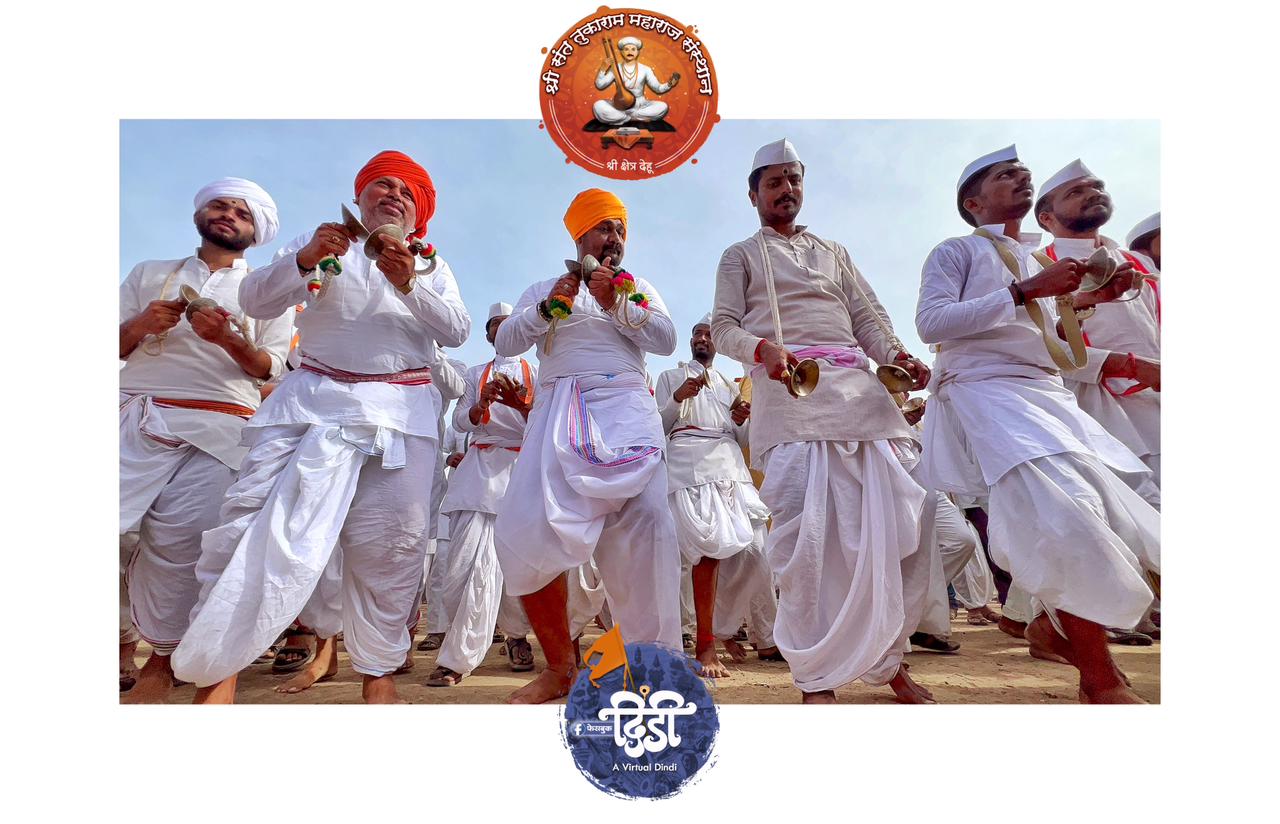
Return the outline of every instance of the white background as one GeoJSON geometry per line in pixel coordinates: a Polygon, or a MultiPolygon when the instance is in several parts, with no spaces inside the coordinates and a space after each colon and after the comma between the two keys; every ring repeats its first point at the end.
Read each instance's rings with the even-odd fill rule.
{"type": "Polygon", "coordinates": [[[3,680],[10,806],[21,818],[84,815],[189,821],[373,817],[404,820],[495,814],[537,820],[601,814],[612,823],[663,814],[756,820],[1149,820],[1169,814],[1230,821],[1254,809],[1274,782],[1275,534],[1263,528],[1275,455],[1271,326],[1260,314],[1272,303],[1274,214],[1274,30],[1247,4],[1224,1],[1184,11],[1169,4],[865,3],[666,3],[653,9],[695,26],[717,65],[723,117],[1161,118],[1163,127],[1162,205],[1170,239],[1163,290],[1170,368],[1166,414],[1163,705],[1146,708],[1014,707],[726,707],[714,767],[680,797],[657,807],[608,799],[577,774],[559,740],[556,708],[454,707],[119,707],[114,683],[116,459],[114,403],[120,118],[538,117],[535,78],[545,46],[593,8],[590,3],[479,4],[279,2],[24,4],[6,27],[5,225],[10,231],[5,339],[8,358],[5,580],[9,672],[3,680]]]}

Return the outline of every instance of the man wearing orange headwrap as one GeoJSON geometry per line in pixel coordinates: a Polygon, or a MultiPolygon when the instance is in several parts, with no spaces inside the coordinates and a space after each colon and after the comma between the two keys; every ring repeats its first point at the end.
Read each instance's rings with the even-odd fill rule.
{"type": "Polygon", "coordinates": [[[576,248],[574,259],[565,261],[566,274],[535,283],[525,291],[509,318],[499,327],[494,346],[500,356],[517,356],[536,344],[539,363],[539,382],[522,449],[494,522],[497,552],[508,593],[519,596],[547,659],[547,669],[508,699],[513,703],[541,703],[566,694],[576,669],[567,605],[570,591],[566,575],[595,559],[612,615],[627,642],[659,642],[677,649],[680,642],[679,589],[680,562],[672,517],[666,500],[665,437],[655,404],[645,382],[645,352],[667,355],[675,351],[675,326],[651,283],[621,270],[627,236],[626,208],[614,194],[594,189],[578,194],[563,219],[576,248]],[[588,253],[598,261],[587,271],[581,262],[588,253]]]}
{"type": "MultiPolygon", "coordinates": [[[[174,655],[175,673],[198,686],[197,702],[231,701],[237,672],[259,655],[303,610],[340,539],[342,548],[342,626],[353,668],[364,676],[364,699],[375,704],[398,700],[391,674],[405,662],[423,567],[437,449],[440,396],[430,385],[439,345],[460,346],[469,335],[470,321],[449,265],[432,250],[382,236],[383,243],[353,243],[366,233],[340,223],[326,223],[281,248],[272,264],[253,272],[240,289],[240,303],[251,317],[265,317],[304,301],[307,309],[298,316],[300,367],[283,379],[244,431],[249,452],[222,508],[222,526],[205,533],[199,574],[204,587],[189,629],[174,655]]],[[[366,231],[390,225],[410,239],[423,237],[435,206],[435,193],[428,172],[404,154],[383,151],[356,175],[356,203],[366,231]]]]}

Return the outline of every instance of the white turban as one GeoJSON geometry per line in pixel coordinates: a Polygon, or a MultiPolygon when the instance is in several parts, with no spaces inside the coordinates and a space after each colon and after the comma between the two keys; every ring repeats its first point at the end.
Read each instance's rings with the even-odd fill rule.
{"type": "Polygon", "coordinates": [[[633,45],[639,49],[644,48],[641,40],[633,36],[629,36],[621,38],[616,42],[619,49],[628,45],[633,45]]]}
{"type": "Polygon", "coordinates": [[[269,194],[257,184],[249,180],[236,177],[226,177],[210,183],[198,191],[193,201],[197,212],[211,201],[218,198],[231,198],[244,200],[252,215],[255,231],[254,247],[269,243],[276,237],[279,227],[277,206],[269,194]]]}

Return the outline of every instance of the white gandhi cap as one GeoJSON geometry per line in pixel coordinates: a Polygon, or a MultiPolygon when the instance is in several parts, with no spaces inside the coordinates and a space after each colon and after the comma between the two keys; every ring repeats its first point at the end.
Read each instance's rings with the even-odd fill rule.
{"type": "Polygon", "coordinates": [[[998,163],[1018,160],[1016,144],[1011,145],[979,157],[968,164],[962,172],[957,183],[957,207],[962,218],[968,223],[975,225],[972,218],[964,208],[961,193],[969,182],[975,177],[998,163]]]}
{"type": "Polygon", "coordinates": [[[1126,236],[1126,247],[1131,249],[1136,241],[1159,230],[1161,227],[1160,223],[1161,213],[1157,212],[1138,223],[1126,236]]]}
{"type": "Polygon", "coordinates": [[[755,154],[752,165],[751,172],[769,166],[794,162],[801,162],[793,144],[786,138],[762,146],[755,154]]]}

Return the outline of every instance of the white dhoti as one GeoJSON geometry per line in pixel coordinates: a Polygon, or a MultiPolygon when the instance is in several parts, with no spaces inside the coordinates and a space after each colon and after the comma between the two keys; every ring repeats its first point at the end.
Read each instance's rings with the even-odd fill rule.
{"type": "Polygon", "coordinates": [[[691,634],[696,623],[689,569],[705,557],[719,560],[712,632],[720,640],[736,634],[744,618],[749,618],[752,603],[758,600],[751,628],[755,634],[768,640],[763,646],[772,646],[772,623],[777,611],[771,576],[763,551],[764,526],[770,514],[751,482],[722,480],[674,490],[669,497],[682,559],[682,585],[681,589],[682,629],[691,634]],[[767,616],[768,627],[756,622],[764,622],[767,616]]]}
{"type": "Polygon", "coordinates": [[[978,609],[991,603],[997,592],[993,575],[984,553],[980,551],[974,553],[968,562],[951,582],[958,602],[966,609],[978,609]]]}
{"type": "Polygon", "coordinates": [[[197,572],[202,589],[188,632],[174,654],[174,673],[203,687],[224,680],[250,663],[303,611],[321,579],[339,540],[342,546],[342,613],[345,644],[356,672],[377,676],[392,672],[403,663],[410,644],[408,625],[421,578],[436,444],[434,440],[371,426],[327,426],[316,424],[288,424],[257,428],[248,454],[221,510],[222,525],[206,533],[197,572]]]}
{"type": "Polygon", "coordinates": [[[925,491],[911,479],[902,462],[915,460],[888,441],[852,442],[813,441],[778,444],[768,452],[761,496],[774,516],[765,551],[781,588],[774,639],[790,666],[795,684],[805,692],[833,689],[859,678],[874,686],[890,682],[900,666],[906,635],[917,619],[907,620],[908,609],[919,611],[926,591],[928,554],[917,552],[925,491]]]}
{"type": "Polygon", "coordinates": [[[634,443],[635,433],[653,431],[656,411],[640,374],[562,378],[539,393],[528,422],[524,449],[516,464],[496,524],[496,549],[509,594],[524,595],[539,591],[559,575],[595,560],[613,617],[628,642],[657,642],[679,649],[679,553],[667,498],[667,482],[660,429],[648,442],[634,443]]]}
{"type": "Polygon", "coordinates": [[[991,487],[988,534],[993,561],[1009,571],[1017,586],[1049,609],[1064,611],[1107,627],[1130,628],[1136,625],[1153,599],[1143,571],[1159,572],[1159,513],[1095,457],[1075,452],[1032,459],[1011,469],[991,487]]]}
{"type": "Polygon", "coordinates": [[[669,110],[668,104],[660,101],[651,101],[642,96],[637,96],[634,107],[621,111],[606,100],[597,100],[593,105],[593,114],[596,119],[603,123],[611,125],[619,125],[629,120],[640,121],[651,121],[663,118],[669,110]]]}
{"type": "MultiPolygon", "coordinates": [[[[195,569],[201,552],[201,534],[218,524],[218,508],[233,479],[232,469],[211,455],[174,436],[165,428],[162,413],[146,396],[136,396],[120,408],[120,504],[121,554],[129,557],[126,573],[129,622],[160,656],[170,654],[186,632],[190,616],[200,591],[195,569]]],[[[121,617],[122,642],[137,640],[121,617]]]]}
{"type": "Polygon", "coordinates": [[[736,634],[744,619],[747,623],[749,640],[758,648],[774,647],[774,625],[777,614],[777,599],[768,563],[764,551],[766,532],[764,524],[755,527],[753,542],[741,551],[721,562],[718,569],[716,598],[714,610],[713,633],[717,639],[724,640],[736,634]]]}
{"type": "Polygon", "coordinates": [[[928,548],[932,556],[930,562],[928,599],[916,631],[942,636],[950,635],[950,609],[946,586],[960,575],[973,558],[979,545],[977,534],[954,503],[943,493],[935,491],[934,536],[928,548]]]}

